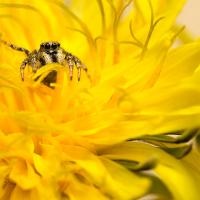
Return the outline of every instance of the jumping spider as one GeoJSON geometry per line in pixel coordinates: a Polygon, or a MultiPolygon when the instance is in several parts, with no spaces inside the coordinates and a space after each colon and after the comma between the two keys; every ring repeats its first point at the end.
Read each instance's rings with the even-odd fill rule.
{"type": "MultiPolygon", "coordinates": [[[[78,81],[80,81],[81,73],[81,69],[82,69],[86,72],[87,72],[87,68],[86,67],[77,57],[66,51],[61,47],[60,48],[60,43],[56,42],[51,42],[53,41],[41,43],[40,46],[39,50],[34,50],[31,52],[28,50],[24,48],[20,47],[18,47],[8,42],[1,40],[0,40],[2,43],[10,47],[15,50],[24,52],[27,56],[27,57],[22,63],[20,68],[20,72],[22,81],[24,81],[24,71],[27,65],[30,65],[32,68],[32,72],[36,73],[38,69],[39,69],[47,64],[54,63],[58,63],[64,66],[68,66],[69,70],[69,76],[71,81],[73,77],[73,69],[75,65],[76,65],[78,72],[78,81]]],[[[53,70],[44,78],[42,82],[46,85],[50,87],[50,83],[55,83],[57,78],[57,71],[53,70]]]]}

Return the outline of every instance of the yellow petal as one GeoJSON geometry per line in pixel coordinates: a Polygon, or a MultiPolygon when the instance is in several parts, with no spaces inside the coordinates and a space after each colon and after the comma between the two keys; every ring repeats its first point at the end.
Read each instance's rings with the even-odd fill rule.
{"type": "Polygon", "coordinates": [[[147,179],[140,177],[138,177],[129,171],[113,162],[107,159],[102,157],[101,159],[106,168],[108,172],[108,174],[104,179],[103,186],[103,190],[105,186],[105,191],[110,191],[110,194],[111,192],[113,198],[118,200],[132,199],[137,198],[143,195],[147,192],[150,185],[150,183],[147,179]]]}
{"type": "Polygon", "coordinates": [[[174,199],[178,200],[180,199],[185,200],[192,199],[197,200],[199,197],[199,189],[194,180],[192,173],[185,167],[181,161],[177,160],[158,148],[155,148],[154,146],[143,143],[137,142],[129,142],[109,148],[100,153],[110,159],[120,159],[131,160],[139,162],[143,162],[151,158],[158,159],[158,163],[154,171],[160,178],[161,180],[167,187],[173,195],[174,199]],[[182,189],[185,188],[185,190],[182,189]]]}
{"type": "Polygon", "coordinates": [[[13,168],[10,173],[9,178],[13,181],[19,186],[23,189],[25,190],[34,188],[39,182],[40,177],[39,177],[38,173],[37,175],[31,165],[27,163],[24,161],[17,160],[15,164],[14,162],[13,168]]]}

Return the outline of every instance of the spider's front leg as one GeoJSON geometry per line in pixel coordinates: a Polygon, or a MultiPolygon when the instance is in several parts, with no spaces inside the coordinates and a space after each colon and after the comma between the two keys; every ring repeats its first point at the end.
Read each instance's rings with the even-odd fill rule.
{"type": "Polygon", "coordinates": [[[82,69],[86,72],[88,71],[85,65],[75,56],[70,53],[67,52],[66,55],[66,60],[69,67],[69,72],[70,80],[74,79],[73,78],[73,68],[75,64],[76,66],[78,71],[77,75],[78,79],[78,81],[80,81],[81,75],[81,69],[82,69]]]}
{"type": "Polygon", "coordinates": [[[30,51],[22,47],[19,47],[15,45],[1,39],[0,38],[0,42],[1,42],[11,48],[17,51],[19,51],[24,52],[28,57],[30,53],[30,51]]]}

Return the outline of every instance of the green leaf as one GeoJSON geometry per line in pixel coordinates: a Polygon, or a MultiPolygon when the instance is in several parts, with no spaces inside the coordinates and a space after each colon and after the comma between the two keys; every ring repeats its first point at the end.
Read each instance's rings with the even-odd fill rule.
{"type": "Polygon", "coordinates": [[[153,159],[145,161],[147,162],[141,163],[135,161],[129,160],[124,160],[126,159],[122,160],[121,159],[119,160],[112,160],[114,161],[121,165],[122,165],[126,168],[132,171],[141,171],[153,169],[156,165],[157,164],[157,160],[153,159]]]}
{"type": "Polygon", "coordinates": [[[175,158],[180,159],[187,155],[191,150],[192,148],[192,144],[188,144],[180,147],[171,148],[167,147],[161,147],[161,149],[162,149],[168,153],[174,156],[175,158]]]}
{"type": "Polygon", "coordinates": [[[196,137],[196,144],[199,151],[200,151],[200,135],[199,133],[196,137]]]}
{"type": "Polygon", "coordinates": [[[153,195],[156,197],[155,200],[166,200],[173,199],[173,197],[171,193],[167,187],[162,181],[160,178],[154,175],[145,173],[146,174],[142,173],[141,174],[142,176],[150,178],[152,182],[152,184],[150,188],[146,197],[148,199],[149,199],[148,196],[149,194],[149,198],[152,194],[153,195]]]}
{"type": "Polygon", "coordinates": [[[176,143],[176,144],[188,142],[189,141],[196,136],[199,131],[199,129],[195,128],[197,129],[186,130],[188,131],[182,131],[171,133],[169,133],[161,135],[149,135],[143,136],[139,138],[135,139],[129,139],[129,141],[138,140],[142,140],[152,142],[154,141],[168,143],[176,143]]]}

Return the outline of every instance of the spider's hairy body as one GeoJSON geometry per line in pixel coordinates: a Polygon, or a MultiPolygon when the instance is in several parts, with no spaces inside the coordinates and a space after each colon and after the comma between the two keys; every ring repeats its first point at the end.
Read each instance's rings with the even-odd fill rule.
{"type": "Polygon", "coordinates": [[[66,58],[69,53],[68,53],[63,49],[59,46],[59,43],[52,43],[48,42],[46,43],[42,43],[40,48],[38,52],[38,57],[42,65],[53,63],[58,63],[62,65],[64,64],[66,58]],[[48,44],[49,46],[47,50],[47,48],[48,44]],[[52,47],[53,45],[54,47],[54,48],[52,47]]]}
{"type": "MultiPolygon", "coordinates": [[[[68,66],[69,70],[70,81],[73,77],[73,70],[74,66],[76,66],[78,71],[78,82],[80,79],[81,73],[81,69],[82,69],[87,72],[87,68],[85,66],[77,57],[66,51],[61,47],[60,48],[60,43],[56,42],[51,42],[53,41],[41,43],[40,46],[39,50],[34,50],[31,52],[25,48],[19,47],[5,41],[1,40],[1,42],[2,42],[13,49],[16,50],[24,52],[27,56],[27,58],[23,61],[21,65],[20,70],[22,81],[24,81],[24,70],[27,65],[31,66],[34,73],[36,73],[38,69],[39,69],[47,64],[56,63],[57,63],[63,66],[68,66]]],[[[51,83],[55,83],[56,82],[57,72],[54,70],[47,75],[42,82],[49,87],[51,83]]]]}

